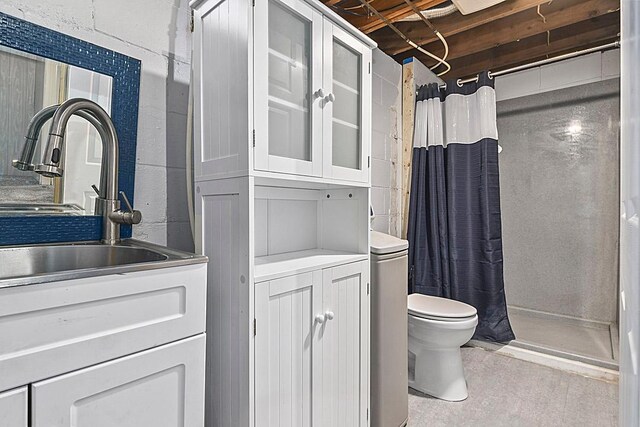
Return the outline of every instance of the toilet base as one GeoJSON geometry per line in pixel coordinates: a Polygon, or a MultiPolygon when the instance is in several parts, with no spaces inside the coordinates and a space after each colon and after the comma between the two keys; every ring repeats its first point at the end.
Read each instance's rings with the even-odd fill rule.
{"type": "Polygon", "coordinates": [[[465,400],[468,396],[467,385],[464,376],[460,347],[445,349],[433,349],[420,346],[414,346],[410,345],[409,351],[415,355],[415,372],[413,380],[409,377],[409,387],[424,393],[443,400],[452,401],[460,401],[465,400]]]}

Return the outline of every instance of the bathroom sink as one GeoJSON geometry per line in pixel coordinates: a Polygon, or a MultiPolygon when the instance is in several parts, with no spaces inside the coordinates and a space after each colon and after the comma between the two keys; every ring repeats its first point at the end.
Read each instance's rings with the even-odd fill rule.
{"type": "Polygon", "coordinates": [[[116,245],[104,245],[97,242],[86,242],[63,244],[42,244],[26,246],[16,246],[0,247],[0,287],[31,284],[127,272],[206,262],[206,257],[176,250],[131,239],[126,239],[116,245]]]}

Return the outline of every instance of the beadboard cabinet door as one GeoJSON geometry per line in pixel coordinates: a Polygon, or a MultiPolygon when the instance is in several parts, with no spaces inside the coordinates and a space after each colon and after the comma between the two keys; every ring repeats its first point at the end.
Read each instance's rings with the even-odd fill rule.
{"type": "Polygon", "coordinates": [[[204,426],[204,362],[205,335],[201,334],[193,337],[39,382],[32,384],[31,427],[163,427],[204,426]]]}
{"type": "Polygon", "coordinates": [[[325,18],[323,27],[324,50],[323,88],[329,92],[323,102],[323,177],[351,181],[368,182],[370,165],[369,152],[371,133],[371,92],[372,88],[371,71],[371,49],[325,18]]]}
{"type": "Polygon", "coordinates": [[[368,288],[369,274],[367,262],[357,262],[323,270],[322,302],[323,310],[326,319],[321,336],[322,350],[322,393],[320,397],[322,402],[320,426],[342,426],[347,427],[368,426],[369,379],[369,299],[368,288]]]}
{"type": "Polygon", "coordinates": [[[334,426],[355,427],[368,425],[369,380],[369,328],[368,263],[364,261],[348,264],[255,284],[255,406],[255,427],[306,426],[334,426]]]}
{"type": "Polygon", "coordinates": [[[256,2],[254,9],[254,73],[255,169],[299,175],[322,176],[322,97],[321,93],[322,77],[322,31],[323,19],[321,14],[303,0],[263,0],[256,2]]]}
{"type": "Polygon", "coordinates": [[[256,338],[255,347],[255,390],[256,396],[255,427],[301,427],[320,426],[319,386],[321,378],[321,365],[317,363],[321,356],[319,340],[322,326],[321,297],[322,273],[319,271],[311,272],[256,284],[255,295],[256,338]]]}

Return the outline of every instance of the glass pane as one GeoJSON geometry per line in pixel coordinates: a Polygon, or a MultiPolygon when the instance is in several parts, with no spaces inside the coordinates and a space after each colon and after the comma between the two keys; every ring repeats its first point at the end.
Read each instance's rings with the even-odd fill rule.
{"type": "Polygon", "coordinates": [[[269,154],[278,156],[311,161],[310,102],[311,74],[309,69],[311,57],[311,23],[273,0],[269,4],[269,62],[268,66],[269,80],[269,154]]]}
{"type": "Polygon", "coordinates": [[[361,73],[361,56],[334,38],[333,45],[333,86],[332,91],[335,97],[333,105],[332,144],[332,161],[333,165],[354,169],[360,169],[361,149],[361,111],[360,107],[361,101],[361,83],[360,79],[361,73]]]}

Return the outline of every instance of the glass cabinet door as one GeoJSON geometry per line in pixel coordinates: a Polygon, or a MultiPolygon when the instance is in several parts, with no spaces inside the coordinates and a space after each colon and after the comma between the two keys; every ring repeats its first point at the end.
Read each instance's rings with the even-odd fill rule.
{"type": "Polygon", "coordinates": [[[255,50],[255,72],[256,150],[255,165],[257,169],[308,175],[321,175],[321,170],[321,135],[319,99],[314,94],[321,84],[322,20],[321,15],[306,4],[298,0],[263,0],[256,3],[255,50]]]}
{"type": "Polygon", "coordinates": [[[333,178],[362,181],[368,181],[368,154],[365,142],[369,138],[370,108],[363,108],[371,102],[370,95],[371,80],[370,75],[370,50],[327,20],[324,25],[325,49],[325,62],[324,85],[329,91],[323,100],[324,120],[324,163],[325,175],[333,178]]]}

